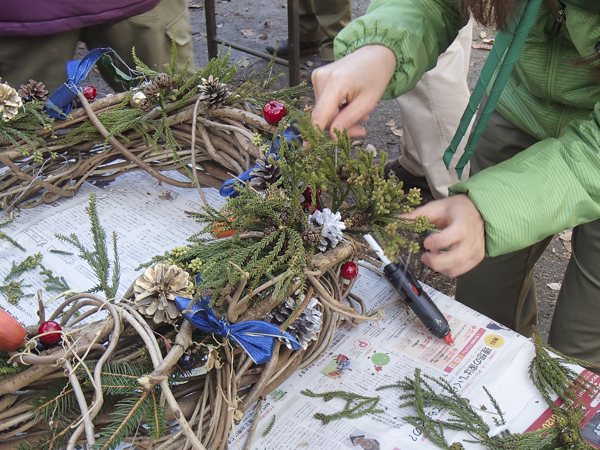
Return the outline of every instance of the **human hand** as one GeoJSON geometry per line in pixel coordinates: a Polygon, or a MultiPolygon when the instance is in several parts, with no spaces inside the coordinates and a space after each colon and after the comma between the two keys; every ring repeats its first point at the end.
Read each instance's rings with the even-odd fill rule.
{"type": "Polygon", "coordinates": [[[476,206],[467,195],[462,194],[451,197],[434,201],[416,209],[407,217],[427,216],[440,232],[430,234],[424,241],[424,247],[429,251],[422,254],[422,261],[431,268],[450,277],[456,277],[469,271],[483,260],[485,253],[484,221],[476,206]]]}
{"type": "Polygon", "coordinates": [[[312,81],[315,92],[316,104],[312,113],[312,122],[323,130],[329,130],[332,138],[336,138],[334,131],[347,129],[350,137],[361,137],[365,135],[365,130],[358,122],[367,120],[368,116],[382,96],[393,75],[396,65],[396,59],[392,50],[382,45],[369,45],[361,48],[335,62],[316,69],[312,74],[312,81]],[[340,107],[345,100],[345,107],[340,107]]]}

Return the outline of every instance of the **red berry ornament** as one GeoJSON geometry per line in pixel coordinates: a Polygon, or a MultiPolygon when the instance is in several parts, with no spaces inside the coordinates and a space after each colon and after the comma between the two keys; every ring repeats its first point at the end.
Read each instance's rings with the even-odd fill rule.
{"type": "Polygon", "coordinates": [[[37,333],[45,335],[39,337],[40,341],[44,344],[51,345],[56,343],[61,340],[61,332],[62,328],[57,322],[53,321],[47,321],[40,326],[37,333]],[[44,334],[45,333],[50,333],[48,334],[44,334]]]}
{"type": "Polygon", "coordinates": [[[344,263],[341,268],[341,275],[343,279],[350,280],[355,279],[358,275],[358,267],[353,261],[349,261],[345,263],[344,263]]]}
{"type": "Polygon", "coordinates": [[[286,107],[283,103],[273,100],[265,104],[263,108],[263,115],[266,121],[270,124],[276,126],[287,113],[286,107]]]}
{"type": "Polygon", "coordinates": [[[94,86],[88,85],[90,86],[86,86],[83,90],[83,93],[86,99],[90,100],[94,100],[97,96],[97,90],[94,86]]]}

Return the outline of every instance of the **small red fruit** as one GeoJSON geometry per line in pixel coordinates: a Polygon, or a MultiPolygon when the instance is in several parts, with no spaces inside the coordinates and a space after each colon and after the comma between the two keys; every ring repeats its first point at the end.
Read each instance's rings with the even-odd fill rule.
{"type": "Polygon", "coordinates": [[[46,321],[40,326],[37,333],[45,335],[39,337],[40,341],[45,344],[50,345],[54,344],[61,340],[62,335],[61,332],[62,328],[57,322],[53,321],[46,321]],[[48,334],[44,334],[45,333],[50,333],[48,334]]]}
{"type": "Polygon", "coordinates": [[[341,268],[341,275],[343,279],[350,280],[355,279],[358,275],[358,267],[353,261],[349,261],[345,263],[344,263],[341,268]]]}
{"type": "Polygon", "coordinates": [[[270,124],[276,126],[287,113],[286,108],[284,104],[278,101],[272,100],[265,104],[263,108],[263,115],[266,121],[270,124]]]}
{"type": "Polygon", "coordinates": [[[90,86],[86,86],[83,90],[83,93],[86,99],[90,100],[94,100],[97,96],[97,90],[94,86],[88,85],[90,86]]]}

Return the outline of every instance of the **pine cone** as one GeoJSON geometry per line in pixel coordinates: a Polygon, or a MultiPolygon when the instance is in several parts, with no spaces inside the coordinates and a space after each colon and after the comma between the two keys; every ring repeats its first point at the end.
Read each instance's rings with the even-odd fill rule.
{"type": "Polygon", "coordinates": [[[224,101],[230,94],[226,85],[219,82],[219,78],[215,78],[211,75],[208,79],[202,79],[202,84],[200,87],[201,98],[208,103],[210,109],[215,109],[221,106],[224,101]]]}
{"type": "Polygon", "coordinates": [[[265,236],[267,236],[271,234],[277,230],[277,227],[273,226],[268,226],[270,227],[265,228],[264,232],[265,236]]]}
{"type": "Polygon", "coordinates": [[[275,162],[274,155],[270,155],[268,159],[265,157],[258,158],[256,162],[259,167],[254,168],[250,173],[251,178],[249,183],[251,187],[260,192],[265,191],[268,187],[276,182],[281,176],[281,168],[273,162],[275,162]]]}
{"type": "Polygon", "coordinates": [[[159,92],[160,88],[157,82],[152,82],[147,84],[142,88],[142,90],[143,94],[149,99],[151,99],[159,92]]]}
{"type": "Polygon", "coordinates": [[[139,108],[144,111],[147,112],[151,111],[153,109],[153,105],[151,101],[147,98],[146,98],[139,100],[139,108]]]}
{"type": "Polygon", "coordinates": [[[358,227],[362,227],[368,224],[369,214],[365,212],[358,212],[351,218],[352,222],[352,226],[358,227]]]}
{"type": "Polygon", "coordinates": [[[302,237],[304,244],[312,247],[318,244],[321,236],[321,230],[317,228],[309,228],[303,232],[302,237]]]}
{"type": "Polygon", "coordinates": [[[19,110],[22,106],[22,100],[15,89],[11,87],[6,83],[2,83],[4,84],[0,84],[0,117],[6,122],[10,120],[18,114],[19,110]]]}
{"type": "Polygon", "coordinates": [[[29,79],[29,84],[21,84],[18,94],[22,99],[23,102],[36,101],[46,101],[48,97],[48,92],[42,82],[37,82],[33,79],[29,79]]]}
{"type": "Polygon", "coordinates": [[[140,313],[147,317],[153,318],[154,323],[174,323],[181,315],[176,306],[174,301],[177,296],[183,296],[187,295],[187,287],[192,284],[189,280],[189,274],[175,265],[157,264],[154,266],[147,268],[143,275],[137,278],[134,283],[135,303],[140,313]]]}
{"type": "Polygon", "coordinates": [[[291,209],[289,206],[285,206],[281,211],[275,213],[275,215],[280,222],[281,225],[285,225],[288,221],[291,213],[291,209]]]}
{"type": "MultiPolygon", "coordinates": [[[[290,324],[286,331],[296,339],[305,350],[312,340],[316,340],[321,329],[322,323],[322,313],[315,308],[317,302],[317,298],[312,298],[304,310],[294,322],[290,324]]],[[[298,304],[303,301],[304,296],[301,296],[297,301],[289,297],[271,313],[271,317],[280,324],[285,323],[297,308],[298,304]]],[[[286,343],[290,348],[292,347],[286,343]]]]}
{"type": "Polygon", "coordinates": [[[323,211],[316,211],[308,217],[309,223],[314,226],[321,227],[321,237],[318,248],[322,252],[326,251],[328,247],[335,248],[339,242],[343,240],[343,235],[342,231],[346,228],[345,224],[341,220],[340,212],[332,213],[329,208],[324,208],[323,211]]]}
{"type": "Polygon", "coordinates": [[[170,76],[166,73],[159,73],[154,81],[160,89],[161,88],[166,88],[171,89],[172,85],[172,80],[170,76]]]}

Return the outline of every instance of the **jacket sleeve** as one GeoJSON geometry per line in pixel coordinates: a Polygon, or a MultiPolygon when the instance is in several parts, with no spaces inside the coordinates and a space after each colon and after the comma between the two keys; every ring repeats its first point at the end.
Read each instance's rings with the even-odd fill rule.
{"type": "Polygon", "coordinates": [[[465,181],[450,187],[451,194],[466,193],[476,205],[485,221],[486,249],[487,256],[495,256],[522,249],[556,233],[600,218],[600,103],[596,105],[588,121],[574,121],[568,124],[560,137],[540,141],[509,160],[484,170],[465,181]]]}
{"type": "Polygon", "coordinates": [[[384,94],[383,99],[395,98],[413,88],[424,73],[435,66],[439,55],[444,52],[456,37],[458,32],[468,22],[468,16],[460,13],[456,0],[373,0],[367,10],[365,15],[354,20],[338,34],[335,40],[334,49],[336,60],[364,46],[372,44],[381,44],[395,52],[397,62],[396,71],[384,94]]]}

